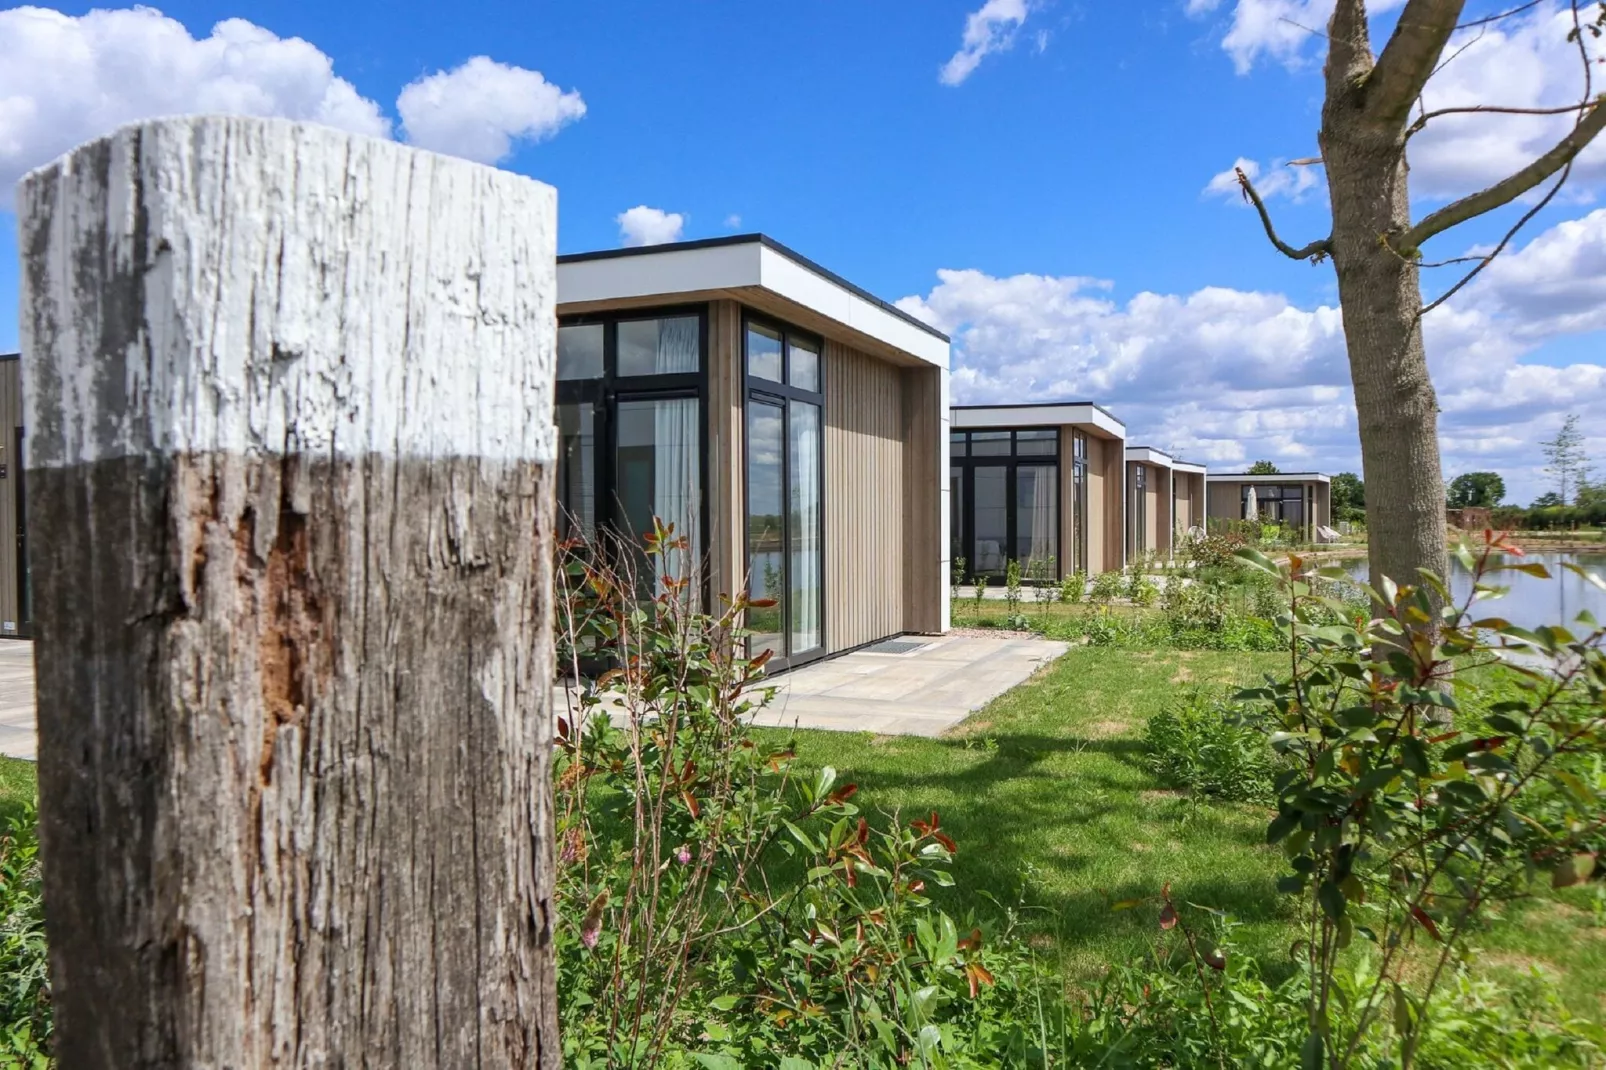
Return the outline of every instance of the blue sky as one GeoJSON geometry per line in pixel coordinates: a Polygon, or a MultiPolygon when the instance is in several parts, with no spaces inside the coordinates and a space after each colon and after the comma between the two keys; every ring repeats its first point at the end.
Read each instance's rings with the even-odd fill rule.
{"type": "MultiPolygon", "coordinates": [[[[959,400],[1017,400],[1070,395],[1108,402],[1145,439],[1226,467],[1265,455],[1289,467],[1358,467],[1331,268],[1288,262],[1268,248],[1250,211],[1206,188],[1239,157],[1257,161],[1283,236],[1300,243],[1326,231],[1326,195],[1318,168],[1280,169],[1272,161],[1317,155],[1320,40],[1295,28],[1325,21],[1322,0],[1140,0],[1123,4],[1026,0],[839,0],[802,4],[608,2],[511,4],[311,3],[162,3],[169,25],[150,13],[86,18],[87,6],[0,12],[0,182],[118,121],[189,106],[336,118],[337,125],[405,134],[417,142],[474,156],[471,128],[496,127],[511,137],[510,154],[496,162],[557,186],[564,252],[620,245],[622,212],[644,205],[654,236],[698,237],[758,229],[954,333],[959,400]],[[483,55],[500,66],[435,82],[432,110],[398,114],[403,88],[483,55]],[[968,24],[978,63],[945,67],[963,48],[968,24]]],[[[1606,167],[1593,153],[1568,196],[1531,223],[1509,267],[1428,331],[1444,409],[1447,473],[1488,465],[1504,470],[1520,499],[1541,490],[1536,445],[1568,410],[1606,412],[1606,367],[1598,309],[1606,295],[1606,215],[1592,216],[1606,167]]],[[[1530,19],[1478,43],[1440,79],[1446,101],[1475,92],[1522,104],[1567,92],[1544,5],[1530,19]]],[[[1428,136],[1412,178],[1427,209],[1543,143],[1549,128],[1513,127],[1428,136]]],[[[15,345],[16,250],[9,217],[0,240],[0,350],[15,345]]],[[[1494,236],[1505,217],[1461,230],[1438,251],[1453,255],[1494,236]]],[[[1392,14],[1383,9],[1375,21],[1379,44],[1392,14]]]]}

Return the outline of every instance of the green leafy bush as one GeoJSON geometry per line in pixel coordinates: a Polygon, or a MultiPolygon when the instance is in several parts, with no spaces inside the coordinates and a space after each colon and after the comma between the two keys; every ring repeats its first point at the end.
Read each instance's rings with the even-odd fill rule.
{"type": "MultiPolygon", "coordinates": [[[[1438,1032],[1433,1008],[1494,905],[1529,893],[1540,875],[1559,888],[1583,882],[1595,870],[1606,792],[1569,768],[1606,750],[1606,630],[1585,613],[1573,627],[1518,628],[1493,616],[1489,603],[1504,592],[1492,579],[1503,569],[1549,577],[1542,565],[1499,563],[1514,548],[1495,538],[1476,551],[1462,543],[1455,554],[1473,579],[1470,593],[1457,604],[1444,580],[1424,574],[1418,584],[1368,590],[1377,618],[1349,621],[1350,604],[1325,596],[1312,581],[1350,582],[1341,569],[1310,569],[1295,555],[1285,568],[1247,550],[1244,558],[1278,582],[1288,603],[1281,625],[1293,659],[1291,676],[1239,694],[1275,727],[1268,740],[1286,764],[1276,781],[1277,811],[1266,838],[1286,851],[1290,871],[1279,883],[1308,921],[1296,958],[1309,977],[1310,1030],[1304,1051],[1306,1065],[1348,1065],[1346,1057],[1393,1023],[1401,1066],[1420,1065],[1438,1032]],[[1378,970],[1364,991],[1346,994],[1340,987],[1341,957],[1357,940],[1374,945],[1378,970]],[[1486,668],[1498,665],[1515,689],[1488,703],[1486,668]],[[1547,822],[1524,820],[1524,810],[1540,801],[1556,808],[1547,822]],[[1408,977],[1402,970],[1404,957],[1418,947],[1427,965],[1408,977]],[[1461,720],[1463,698],[1484,712],[1461,720]]],[[[1591,583],[1606,583],[1573,565],[1591,583]]]]}
{"type": "Polygon", "coordinates": [[[9,820],[0,841],[0,1068],[26,1070],[48,1066],[52,1025],[35,809],[31,804],[9,820]]]}
{"type": "Polygon", "coordinates": [[[1267,802],[1273,797],[1276,765],[1262,714],[1204,689],[1194,688],[1185,693],[1182,698],[1149,719],[1144,733],[1149,765],[1162,779],[1197,792],[1232,800],[1267,802]]]}
{"type": "Polygon", "coordinates": [[[1076,604],[1081,602],[1086,594],[1088,583],[1088,574],[1082,570],[1078,570],[1061,580],[1060,599],[1062,603],[1071,604],[1076,604]]]}
{"type": "Polygon", "coordinates": [[[1106,604],[1121,596],[1123,585],[1123,574],[1118,571],[1104,571],[1094,577],[1088,596],[1092,602],[1106,604]]]}
{"type": "MultiPolygon", "coordinates": [[[[839,1065],[843,1052],[864,1067],[1022,1065],[1033,1039],[1023,1001],[1037,993],[1029,960],[991,919],[955,919],[935,905],[932,891],[951,885],[954,844],[935,815],[873,827],[853,802],[857,789],[828,768],[802,776],[789,744],[759,741],[747,719],[771,697],[762,677],[768,652],[749,657],[743,618],[766,605],[737,597],[717,617],[699,611],[686,581],[667,578],[656,600],[638,603],[636,582],[599,562],[632,560],[630,555],[589,552],[568,562],[562,612],[569,670],[578,679],[588,660],[608,667],[579,687],[577,707],[559,720],[555,768],[559,991],[565,1067],[718,1067],[839,1065]]],[[[646,543],[649,562],[685,545],[661,529],[646,543]]]]}

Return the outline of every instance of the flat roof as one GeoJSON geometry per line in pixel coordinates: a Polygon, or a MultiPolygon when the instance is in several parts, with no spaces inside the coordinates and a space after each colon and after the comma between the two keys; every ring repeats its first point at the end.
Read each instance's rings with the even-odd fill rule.
{"type": "Polygon", "coordinates": [[[1275,474],[1245,473],[1213,473],[1206,476],[1208,481],[1231,482],[1278,483],[1300,480],[1323,482],[1330,482],[1331,477],[1325,474],[1314,472],[1280,472],[1275,474]]]}
{"type": "Polygon", "coordinates": [[[948,368],[949,336],[914,316],[881,299],[764,234],[755,233],[644,246],[569,254],[558,256],[558,305],[563,306],[631,299],[762,288],[927,363],[948,368]]]}
{"type": "Polygon", "coordinates": [[[1024,427],[1038,425],[1069,425],[1078,424],[1092,426],[1115,438],[1125,439],[1125,424],[1101,405],[1088,401],[1066,401],[1041,403],[950,406],[950,421],[953,428],[976,429],[992,427],[1024,427]]]}
{"type": "Polygon", "coordinates": [[[1126,447],[1126,460],[1156,464],[1176,470],[1194,473],[1206,473],[1206,467],[1202,464],[1181,460],[1168,452],[1151,446],[1140,445],[1126,447]]]}

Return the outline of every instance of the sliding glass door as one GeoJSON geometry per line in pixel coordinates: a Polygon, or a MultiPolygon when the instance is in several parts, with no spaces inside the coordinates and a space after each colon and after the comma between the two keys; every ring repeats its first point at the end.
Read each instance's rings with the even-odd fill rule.
{"type": "Polygon", "coordinates": [[[953,511],[952,552],[966,561],[966,576],[1004,577],[1010,561],[1019,562],[1023,577],[1047,581],[1059,576],[1060,502],[1057,429],[1023,429],[1019,430],[953,432],[950,442],[950,492],[953,511]]]}
{"type": "Polygon", "coordinates": [[[747,321],[744,333],[744,363],[747,386],[746,417],[746,543],[749,595],[773,604],[750,611],[750,653],[771,652],[771,668],[782,668],[824,653],[823,443],[821,346],[815,338],[757,319],[747,321]]]}

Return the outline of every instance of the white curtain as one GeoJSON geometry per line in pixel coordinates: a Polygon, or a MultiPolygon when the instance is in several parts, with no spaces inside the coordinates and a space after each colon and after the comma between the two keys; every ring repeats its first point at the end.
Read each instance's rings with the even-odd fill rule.
{"type": "Polygon", "coordinates": [[[661,374],[680,373],[695,373],[699,367],[699,323],[697,317],[676,317],[661,320],[656,366],[656,371],[661,374]]]}
{"type": "Polygon", "coordinates": [[[1054,534],[1057,523],[1057,515],[1054,479],[1057,469],[1046,467],[1022,468],[1018,471],[1023,472],[1030,470],[1033,474],[1033,491],[1030,506],[1031,525],[1027,555],[1028,561],[1038,564],[1039,568],[1046,566],[1053,552],[1054,534]]]}
{"type": "MultiPolygon", "coordinates": [[[[696,398],[673,398],[654,401],[654,513],[665,525],[674,524],[676,536],[684,536],[688,542],[688,551],[678,551],[665,555],[658,564],[657,591],[662,594],[665,574],[691,579],[693,592],[700,586],[701,568],[699,518],[701,493],[700,480],[699,404],[696,398]]],[[[696,320],[692,320],[694,341],[696,320]]]]}
{"type": "Polygon", "coordinates": [[[793,526],[791,554],[792,576],[791,607],[792,650],[795,655],[822,645],[821,618],[822,582],[820,411],[814,404],[790,401],[791,461],[790,511],[793,526]]]}

